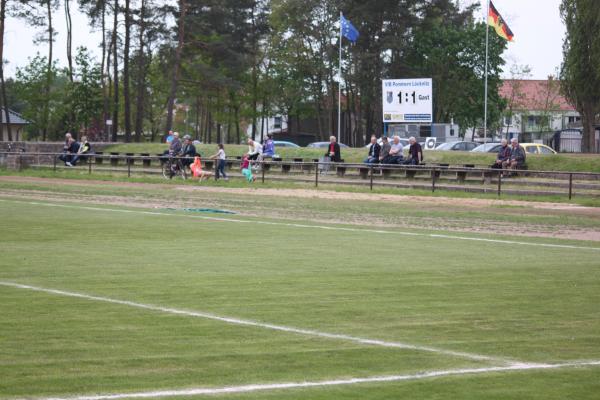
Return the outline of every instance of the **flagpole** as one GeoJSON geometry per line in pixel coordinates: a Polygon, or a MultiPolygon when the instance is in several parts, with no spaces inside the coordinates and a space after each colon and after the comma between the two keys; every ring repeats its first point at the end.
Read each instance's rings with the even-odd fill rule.
{"type": "Polygon", "coordinates": [[[339,76],[338,81],[338,119],[337,140],[340,144],[341,124],[341,93],[342,71],[342,19],[343,15],[340,10],[340,14],[339,25],[340,23],[339,32],[339,68],[338,72],[339,76]]]}
{"type": "Polygon", "coordinates": [[[487,0],[487,7],[485,19],[486,31],[485,61],[485,70],[484,105],[484,143],[488,142],[487,141],[487,119],[488,111],[487,113],[488,107],[488,68],[489,46],[489,18],[490,0],[487,0]]]}

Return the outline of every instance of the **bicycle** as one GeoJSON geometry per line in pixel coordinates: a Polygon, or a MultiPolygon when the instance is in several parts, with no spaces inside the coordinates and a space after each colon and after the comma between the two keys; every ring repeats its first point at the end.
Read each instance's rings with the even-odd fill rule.
{"type": "Polygon", "coordinates": [[[171,179],[175,176],[180,176],[183,180],[187,179],[187,174],[184,166],[181,159],[170,154],[163,164],[162,169],[162,174],[165,179],[171,179]]]}

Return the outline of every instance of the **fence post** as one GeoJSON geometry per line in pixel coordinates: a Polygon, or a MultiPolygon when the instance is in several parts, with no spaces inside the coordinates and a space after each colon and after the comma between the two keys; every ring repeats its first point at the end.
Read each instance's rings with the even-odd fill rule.
{"type": "Polygon", "coordinates": [[[128,178],[130,178],[131,174],[131,165],[129,157],[126,158],[126,159],[128,171],[128,178]]]}
{"type": "Polygon", "coordinates": [[[436,192],[435,191],[435,186],[436,174],[436,170],[434,167],[431,172],[432,176],[432,193],[436,192]]]}
{"type": "Polygon", "coordinates": [[[318,183],[319,167],[319,161],[316,162],[315,175],[315,187],[318,187],[318,183]]]}
{"type": "Polygon", "coordinates": [[[265,169],[264,160],[262,160],[261,163],[262,183],[264,184],[265,182],[265,169]]]}
{"type": "Polygon", "coordinates": [[[572,198],[572,191],[573,179],[573,175],[571,172],[569,175],[569,200],[573,199],[572,198]]]}
{"type": "Polygon", "coordinates": [[[497,194],[499,198],[501,195],[502,176],[502,172],[500,170],[498,173],[498,183],[497,194]]]}
{"type": "Polygon", "coordinates": [[[372,192],[373,188],[373,166],[374,165],[370,164],[370,189],[372,192]]]}
{"type": "Polygon", "coordinates": [[[90,155],[88,158],[87,156],[88,164],[88,174],[90,174],[91,176],[92,170],[92,158],[90,155]]]}

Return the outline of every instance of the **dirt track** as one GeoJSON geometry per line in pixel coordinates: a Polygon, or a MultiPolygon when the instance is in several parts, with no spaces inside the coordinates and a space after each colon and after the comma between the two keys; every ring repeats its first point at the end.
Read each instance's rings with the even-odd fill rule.
{"type": "Polygon", "coordinates": [[[81,192],[65,194],[58,191],[38,190],[34,188],[26,190],[6,188],[0,189],[0,196],[41,200],[81,202],[89,204],[108,204],[134,207],[155,208],[175,207],[180,208],[197,206],[200,197],[204,207],[232,208],[244,215],[253,216],[307,220],[324,223],[331,222],[379,226],[390,226],[389,217],[368,212],[370,208],[365,204],[365,213],[340,215],[323,213],[318,215],[302,208],[287,208],[265,207],[265,198],[272,197],[303,199],[318,199],[357,202],[361,204],[368,202],[380,202],[409,205],[425,210],[448,210],[447,217],[416,217],[398,215],[394,217],[393,226],[404,229],[419,228],[463,232],[492,233],[519,236],[550,237],[569,239],[600,241],[600,208],[586,207],[571,204],[500,200],[474,199],[343,192],[303,189],[224,188],[216,187],[116,182],[2,176],[0,182],[25,183],[44,185],[68,186],[75,188],[112,187],[157,190],[165,190],[157,197],[106,195],[81,192]],[[538,215],[577,216],[599,220],[599,228],[591,227],[533,224],[521,224],[518,216],[527,213],[538,215]],[[514,215],[514,221],[489,221],[478,219],[453,218],[453,211],[466,211],[484,213],[489,212],[514,215]],[[224,193],[243,200],[243,204],[224,204],[222,199],[210,197],[211,193],[224,193]]]}

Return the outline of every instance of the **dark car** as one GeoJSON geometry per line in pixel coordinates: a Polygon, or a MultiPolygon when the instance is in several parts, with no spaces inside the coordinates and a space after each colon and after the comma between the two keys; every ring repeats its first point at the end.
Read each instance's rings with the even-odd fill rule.
{"type": "Polygon", "coordinates": [[[485,143],[487,144],[482,144],[470,151],[474,152],[478,152],[497,153],[499,152],[501,147],[502,147],[501,143],[485,143]]]}
{"type": "Polygon", "coordinates": [[[479,145],[475,142],[459,141],[457,142],[450,142],[441,144],[434,149],[437,151],[470,151],[479,145]]]}
{"type": "MultiPolygon", "coordinates": [[[[331,142],[314,142],[309,144],[305,147],[310,148],[325,148],[329,147],[330,143],[331,142]]],[[[350,147],[342,143],[338,143],[341,148],[347,148],[350,147]]]]}

